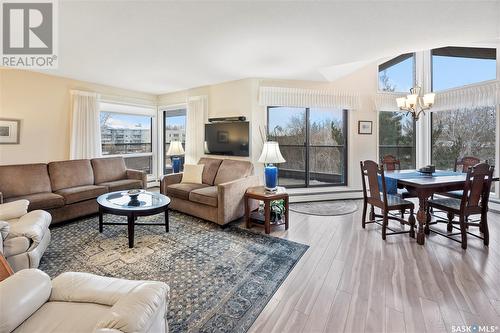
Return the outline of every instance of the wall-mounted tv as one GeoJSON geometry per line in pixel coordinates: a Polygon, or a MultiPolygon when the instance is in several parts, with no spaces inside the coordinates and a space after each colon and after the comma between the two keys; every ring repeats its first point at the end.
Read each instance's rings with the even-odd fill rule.
{"type": "Polygon", "coordinates": [[[205,125],[205,154],[216,155],[239,156],[249,156],[249,122],[245,121],[237,121],[233,122],[218,122],[210,123],[205,125]]]}

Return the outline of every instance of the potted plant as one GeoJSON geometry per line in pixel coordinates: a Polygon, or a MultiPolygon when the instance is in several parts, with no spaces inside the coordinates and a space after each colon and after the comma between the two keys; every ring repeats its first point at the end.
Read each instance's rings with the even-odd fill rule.
{"type": "Polygon", "coordinates": [[[285,204],[283,199],[279,199],[281,200],[275,200],[271,202],[271,206],[270,219],[273,224],[273,222],[275,223],[281,220],[282,219],[285,212],[285,204]]]}

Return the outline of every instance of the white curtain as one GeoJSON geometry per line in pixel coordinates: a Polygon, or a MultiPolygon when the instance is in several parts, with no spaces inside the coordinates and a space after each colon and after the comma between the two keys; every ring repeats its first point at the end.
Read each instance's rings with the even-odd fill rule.
{"type": "Polygon", "coordinates": [[[497,81],[471,86],[467,86],[436,93],[435,103],[431,109],[431,111],[442,111],[460,109],[478,108],[479,107],[495,106],[500,103],[500,83],[497,81]]]}
{"type": "Polygon", "coordinates": [[[396,98],[403,97],[405,97],[408,93],[383,92],[382,92],[376,94],[374,100],[375,106],[375,110],[382,111],[399,111],[399,108],[397,107],[396,98]]]}
{"type": "Polygon", "coordinates": [[[71,134],[70,159],[81,159],[92,158],[101,156],[101,140],[99,116],[98,96],[95,92],[90,92],[71,90],[72,103],[72,121],[71,134]]]}
{"type": "Polygon", "coordinates": [[[186,127],[185,159],[185,162],[192,164],[197,163],[199,159],[204,153],[204,125],[208,119],[208,96],[194,96],[188,98],[187,106],[186,127]]]}
{"type": "Polygon", "coordinates": [[[360,96],[356,93],[335,91],[330,89],[305,89],[297,88],[275,87],[264,87],[260,87],[259,96],[259,104],[265,106],[278,106],[301,107],[319,107],[332,108],[347,109],[351,110],[360,108],[360,96]]]}

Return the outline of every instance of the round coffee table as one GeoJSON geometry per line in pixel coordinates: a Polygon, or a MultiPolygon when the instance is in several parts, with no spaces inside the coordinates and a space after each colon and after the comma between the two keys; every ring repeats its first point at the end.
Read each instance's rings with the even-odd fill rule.
{"type": "Polygon", "coordinates": [[[130,196],[127,191],[117,191],[104,194],[97,198],[97,202],[99,206],[99,232],[103,233],[103,225],[128,225],[128,234],[129,248],[133,248],[134,244],[134,225],[159,225],[163,226],[163,224],[153,223],[137,223],[136,221],[138,216],[148,216],[165,212],[165,224],[166,232],[169,232],[169,224],[168,207],[170,203],[170,199],[164,194],[142,191],[136,196],[130,196]],[[113,222],[103,222],[103,213],[123,216],[127,216],[127,223],[113,222]]]}

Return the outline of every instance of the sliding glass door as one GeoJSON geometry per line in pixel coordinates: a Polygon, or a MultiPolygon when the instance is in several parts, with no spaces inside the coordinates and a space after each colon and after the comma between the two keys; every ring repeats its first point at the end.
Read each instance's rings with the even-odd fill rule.
{"type": "MultiPolygon", "coordinates": [[[[187,109],[183,108],[176,109],[163,111],[163,144],[164,148],[163,165],[163,174],[172,173],[172,165],[170,156],[167,155],[168,150],[172,141],[180,141],[185,149],[186,129],[186,110],[187,109]]],[[[184,163],[184,157],[181,157],[181,167],[184,163]]],[[[182,172],[182,166],[181,169],[182,172]]]]}
{"type": "Polygon", "coordinates": [[[278,141],[283,156],[287,162],[279,165],[279,184],[288,187],[298,187],[347,185],[347,147],[346,140],[347,112],[343,110],[324,108],[272,107],[268,107],[268,140],[278,141]]]}

